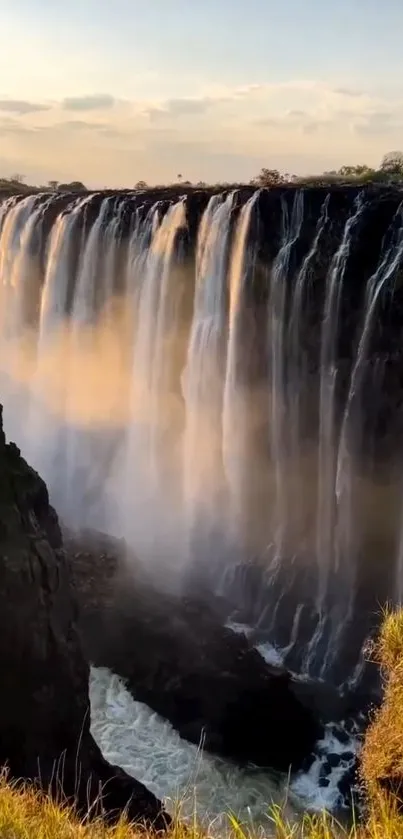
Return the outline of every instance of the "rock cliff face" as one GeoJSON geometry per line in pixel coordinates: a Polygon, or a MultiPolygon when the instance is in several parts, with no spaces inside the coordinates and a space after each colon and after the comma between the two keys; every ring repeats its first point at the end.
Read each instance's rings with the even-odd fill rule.
{"type": "Polygon", "coordinates": [[[150,821],[162,828],[166,822],[161,804],[145,787],[105,761],[90,733],[90,709],[88,691],[89,668],[84,658],[75,626],[75,608],[70,581],[70,574],[56,514],[50,506],[46,486],[36,472],[24,461],[15,445],[6,443],[2,425],[2,410],[0,406],[0,655],[1,679],[0,704],[0,765],[7,765],[13,777],[38,781],[44,788],[76,800],[80,810],[86,811],[103,791],[93,812],[100,810],[114,818],[127,806],[130,818],[150,821]]]}

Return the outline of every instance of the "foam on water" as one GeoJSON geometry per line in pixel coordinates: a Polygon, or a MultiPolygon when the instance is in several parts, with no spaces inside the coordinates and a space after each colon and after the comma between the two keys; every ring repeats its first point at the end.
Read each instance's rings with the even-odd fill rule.
{"type": "MultiPolygon", "coordinates": [[[[279,667],[283,665],[283,656],[280,650],[270,643],[265,641],[266,642],[257,643],[256,648],[265,661],[270,665],[279,667]]],[[[249,625],[230,620],[226,624],[227,627],[236,633],[243,634],[248,638],[254,633],[254,629],[249,625]]]]}
{"type": "Polygon", "coordinates": [[[315,759],[308,771],[299,773],[291,783],[291,789],[294,795],[302,802],[307,810],[320,810],[335,811],[343,806],[343,795],[340,789],[339,785],[345,775],[349,773],[355,761],[355,756],[358,750],[358,737],[351,735],[342,743],[337,735],[334,724],[330,723],[325,728],[324,738],[317,743],[315,759]],[[326,766],[330,755],[339,757],[341,762],[336,766],[328,766],[328,772],[326,766]]]}
{"type": "Polygon", "coordinates": [[[181,818],[191,817],[196,812],[199,819],[209,824],[213,822],[221,832],[227,823],[226,813],[232,812],[244,823],[265,826],[266,836],[269,824],[268,813],[271,804],[284,802],[288,798],[288,815],[297,810],[293,794],[287,794],[284,776],[252,768],[243,770],[218,757],[205,753],[201,749],[181,738],[171,725],[143,703],[134,701],[121,679],[105,668],[90,668],[91,731],[107,760],[120,766],[131,775],[143,783],[158,797],[163,800],[168,811],[173,813],[176,802],[182,801],[181,818]]]}

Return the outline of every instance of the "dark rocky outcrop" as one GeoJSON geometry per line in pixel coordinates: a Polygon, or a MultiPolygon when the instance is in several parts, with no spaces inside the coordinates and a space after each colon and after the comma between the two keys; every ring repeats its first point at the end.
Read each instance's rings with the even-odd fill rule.
{"type": "Polygon", "coordinates": [[[251,763],[287,771],[291,766],[296,769],[311,750],[321,729],[312,712],[297,699],[290,673],[285,670],[269,666],[243,635],[238,634],[223,626],[212,604],[156,590],[135,559],[131,558],[130,573],[123,571],[124,544],[104,537],[86,533],[78,537],[66,539],[66,547],[72,557],[72,567],[81,607],[80,626],[87,656],[95,665],[107,667],[122,676],[135,699],[146,703],[157,712],[169,719],[182,736],[195,743],[204,742],[205,748],[242,764],[251,763]]]}
{"type": "Polygon", "coordinates": [[[68,563],[64,552],[57,517],[49,504],[46,486],[34,470],[27,465],[16,446],[5,442],[0,407],[0,656],[1,680],[0,703],[0,765],[8,765],[12,777],[36,781],[45,789],[76,801],[80,811],[102,812],[112,819],[126,808],[131,819],[152,822],[162,828],[166,823],[160,802],[141,784],[104,760],[90,733],[90,711],[88,691],[89,669],[83,655],[75,624],[75,610],[68,563]]]}

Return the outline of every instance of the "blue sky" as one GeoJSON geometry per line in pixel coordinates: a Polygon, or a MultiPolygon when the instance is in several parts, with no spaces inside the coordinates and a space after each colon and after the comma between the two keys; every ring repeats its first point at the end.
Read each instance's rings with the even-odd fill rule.
{"type": "Polygon", "coordinates": [[[173,180],[179,172],[193,180],[222,180],[253,177],[264,164],[302,173],[337,167],[346,162],[378,163],[384,152],[403,146],[403,0],[242,0],[76,0],[0,0],[0,168],[5,175],[17,170],[33,180],[78,178],[93,186],[133,185],[140,177],[152,183],[173,180]]]}

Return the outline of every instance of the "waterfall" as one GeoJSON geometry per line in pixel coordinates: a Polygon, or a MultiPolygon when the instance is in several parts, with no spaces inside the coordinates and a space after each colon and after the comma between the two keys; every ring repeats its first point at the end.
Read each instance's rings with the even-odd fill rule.
{"type": "Polygon", "coordinates": [[[403,285],[403,205],[400,190],[353,188],[262,190],[244,189],[213,194],[197,192],[173,199],[166,193],[90,193],[84,196],[48,194],[9,198],[0,204],[0,380],[6,430],[47,481],[53,501],[63,521],[71,527],[93,526],[123,537],[167,586],[198,578],[226,596],[234,620],[249,621],[294,669],[342,684],[358,682],[364,675],[363,643],[374,627],[376,608],[388,599],[401,603],[403,587],[403,418],[401,412],[403,353],[400,332],[403,285]]]}
{"type": "Polygon", "coordinates": [[[177,464],[172,465],[171,432],[175,426],[179,395],[173,388],[173,380],[177,372],[175,368],[175,353],[181,327],[181,303],[183,290],[178,268],[180,263],[179,236],[186,226],[185,204],[180,201],[170,207],[160,222],[155,213],[145,222],[152,225],[153,233],[143,266],[143,275],[138,277],[139,286],[138,309],[136,317],[137,327],[133,348],[130,408],[130,421],[125,458],[135,469],[139,476],[134,482],[131,472],[126,469],[126,483],[123,487],[125,496],[130,501],[124,512],[123,533],[133,540],[133,508],[138,510],[134,520],[149,522],[149,510],[158,511],[159,525],[154,531],[150,522],[142,536],[144,549],[158,552],[162,533],[167,552],[169,543],[173,537],[172,528],[179,527],[178,497],[179,481],[176,471],[177,464]]]}
{"type": "Polygon", "coordinates": [[[350,250],[353,231],[363,209],[363,199],[360,193],[353,213],[347,221],[340,246],[334,257],[328,274],[321,342],[320,409],[319,446],[319,470],[317,536],[317,559],[319,571],[319,587],[318,608],[320,613],[323,609],[333,562],[339,562],[337,547],[334,551],[335,501],[336,453],[335,426],[335,393],[337,372],[336,351],[336,344],[339,325],[339,313],[345,270],[350,250]]]}
{"type": "Polygon", "coordinates": [[[23,438],[26,455],[46,477],[52,487],[55,504],[67,512],[70,498],[77,497],[77,488],[69,487],[71,476],[67,451],[69,440],[68,391],[67,383],[69,359],[69,337],[65,328],[75,291],[74,274],[74,249],[80,215],[88,202],[87,197],[70,206],[56,218],[49,237],[42,289],[40,296],[38,332],[33,374],[29,389],[28,422],[23,438]],[[52,377],[52,387],[59,388],[59,409],[57,413],[47,407],[47,394],[50,373],[52,377]]]}
{"type": "MultiPolygon", "coordinates": [[[[362,391],[365,377],[368,372],[370,342],[379,303],[386,288],[392,297],[397,274],[403,267],[403,202],[398,208],[384,239],[377,268],[369,280],[366,289],[361,332],[342,423],[337,461],[337,473],[336,488],[338,511],[339,533],[338,541],[339,549],[339,561],[344,562],[344,569],[349,579],[350,596],[347,605],[347,613],[351,616],[353,604],[355,565],[349,560],[355,547],[354,540],[358,528],[354,511],[355,492],[359,492],[354,471],[357,443],[361,443],[361,430],[363,423],[365,408],[362,391]]],[[[396,601],[401,602],[401,597],[403,577],[401,573],[401,550],[399,550],[397,562],[396,587],[396,601]]]]}
{"type": "Polygon", "coordinates": [[[290,309],[288,332],[288,346],[286,350],[288,362],[288,377],[287,409],[289,421],[288,442],[291,466],[294,471],[291,491],[295,489],[290,501],[292,506],[298,538],[303,539],[304,532],[303,528],[304,520],[299,501],[304,487],[303,482],[306,472],[304,468],[306,449],[305,441],[306,435],[305,430],[302,426],[303,414],[303,402],[309,392],[309,375],[307,354],[303,347],[303,331],[305,310],[309,301],[308,297],[321,241],[329,220],[329,207],[330,195],[328,192],[322,204],[312,244],[303,261],[295,280],[290,309]]]}
{"type": "Polygon", "coordinates": [[[230,499],[229,526],[231,535],[235,540],[243,537],[240,532],[243,515],[244,487],[247,478],[248,407],[247,388],[243,373],[245,368],[244,361],[246,350],[244,345],[246,324],[244,316],[247,312],[244,303],[244,295],[253,258],[248,239],[252,214],[259,196],[257,191],[241,209],[233,240],[228,276],[228,323],[227,356],[224,386],[223,411],[223,430],[222,451],[224,470],[228,484],[230,499]]]}
{"type": "Polygon", "coordinates": [[[275,565],[279,563],[283,554],[287,523],[289,517],[287,492],[288,486],[286,416],[287,398],[286,369],[287,359],[285,349],[286,315],[286,302],[291,258],[294,246],[300,234],[303,220],[304,204],[304,195],[302,190],[298,190],[295,195],[290,218],[288,204],[283,196],[281,203],[282,229],[282,242],[271,271],[269,299],[269,362],[270,378],[269,389],[270,409],[269,414],[270,456],[273,467],[274,486],[273,552],[275,565]]]}
{"type": "Polygon", "coordinates": [[[25,395],[21,387],[20,376],[22,370],[26,371],[31,359],[33,316],[40,293],[40,272],[38,248],[35,248],[36,241],[41,235],[41,216],[43,209],[36,196],[29,196],[22,200],[9,199],[4,206],[4,213],[0,236],[0,341],[2,398],[12,414],[14,433],[20,443],[24,434],[24,418],[27,408],[25,395]]]}
{"type": "Polygon", "coordinates": [[[223,405],[224,401],[223,378],[225,372],[227,315],[226,308],[226,284],[228,261],[229,227],[235,194],[230,193],[225,197],[217,194],[210,199],[201,219],[197,240],[194,312],[190,334],[187,358],[182,380],[186,409],[186,423],[184,437],[184,464],[185,526],[188,530],[189,552],[200,537],[200,533],[194,534],[200,515],[205,529],[204,536],[208,545],[209,530],[214,531],[217,506],[222,502],[224,489],[221,456],[223,425],[223,405]]]}

